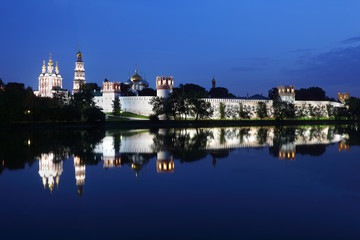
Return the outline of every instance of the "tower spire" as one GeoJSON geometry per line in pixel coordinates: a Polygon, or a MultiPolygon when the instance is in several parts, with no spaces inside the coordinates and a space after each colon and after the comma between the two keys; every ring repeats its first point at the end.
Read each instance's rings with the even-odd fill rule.
{"type": "Polygon", "coordinates": [[[59,74],[58,61],[56,61],[55,73],[58,75],[59,74]]]}
{"type": "Polygon", "coordinates": [[[137,64],[135,64],[135,73],[137,73],[137,64]]]}

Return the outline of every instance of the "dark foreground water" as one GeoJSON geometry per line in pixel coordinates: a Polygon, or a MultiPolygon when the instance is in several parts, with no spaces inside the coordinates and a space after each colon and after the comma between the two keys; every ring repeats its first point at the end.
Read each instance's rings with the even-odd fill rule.
{"type": "Polygon", "coordinates": [[[356,126],[345,127],[321,126],[320,127],[246,128],[126,130],[58,131],[26,131],[0,132],[0,239],[360,239],[360,134],[356,126]]]}

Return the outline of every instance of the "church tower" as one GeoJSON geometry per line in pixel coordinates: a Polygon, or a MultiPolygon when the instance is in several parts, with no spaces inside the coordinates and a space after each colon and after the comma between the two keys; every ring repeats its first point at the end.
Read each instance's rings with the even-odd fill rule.
{"type": "Polygon", "coordinates": [[[78,92],[80,90],[81,86],[86,84],[85,78],[85,74],[84,63],[82,60],[82,54],[79,46],[79,50],[77,54],[77,61],[75,65],[74,76],[73,87],[72,94],[74,94],[78,92]]]}

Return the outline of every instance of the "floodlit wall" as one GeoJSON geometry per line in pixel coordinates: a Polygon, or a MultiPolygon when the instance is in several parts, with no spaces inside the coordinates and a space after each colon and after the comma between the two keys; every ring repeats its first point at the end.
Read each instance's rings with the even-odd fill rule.
{"type": "MultiPolygon", "coordinates": [[[[235,118],[240,118],[238,113],[241,105],[244,111],[250,112],[250,118],[257,118],[256,110],[258,106],[259,102],[265,103],[267,111],[269,117],[273,116],[272,100],[244,99],[232,99],[210,98],[203,99],[210,103],[213,110],[213,114],[212,119],[220,119],[220,104],[223,104],[225,108],[225,112],[232,112],[236,114],[235,118]]],[[[121,110],[124,112],[131,112],[137,114],[148,116],[152,114],[152,107],[150,103],[152,96],[120,96],[119,98],[121,106],[121,110]]],[[[295,106],[298,108],[304,108],[307,115],[310,116],[309,106],[316,107],[320,108],[324,117],[328,117],[327,106],[328,105],[335,107],[343,107],[343,104],[338,102],[322,101],[295,101],[295,106]]],[[[113,108],[113,102],[115,98],[116,94],[114,93],[105,93],[100,97],[95,97],[95,102],[96,106],[101,107],[104,112],[112,112],[113,108]]],[[[229,116],[224,117],[227,118],[234,118],[230,116],[229,116]]]]}

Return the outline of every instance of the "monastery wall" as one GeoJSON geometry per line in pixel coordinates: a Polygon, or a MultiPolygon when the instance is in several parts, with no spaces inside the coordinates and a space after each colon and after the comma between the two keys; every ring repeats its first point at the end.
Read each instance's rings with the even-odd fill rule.
{"type": "Polygon", "coordinates": [[[124,112],[131,112],[137,114],[149,116],[153,113],[152,109],[152,105],[149,103],[152,97],[153,96],[122,96],[118,99],[120,99],[121,109],[124,112]]]}

